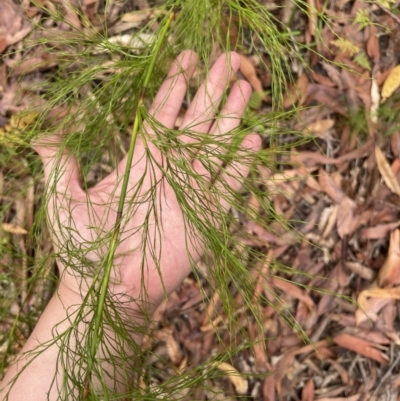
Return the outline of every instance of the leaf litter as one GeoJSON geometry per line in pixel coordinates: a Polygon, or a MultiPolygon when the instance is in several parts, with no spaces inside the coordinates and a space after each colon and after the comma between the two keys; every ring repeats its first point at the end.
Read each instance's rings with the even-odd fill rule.
{"type": "MultiPolygon", "coordinates": [[[[266,252],[265,265],[253,271],[258,286],[252,302],[259,312],[263,330],[247,316],[238,293],[236,315],[253,343],[252,352],[239,352],[228,361],[215,363],[212,367],[220,371],[220,377],[196,394],[199,400],[212,399],[219,390],[230,400],[245,395],[255,400],[349,401],[397,399],[400,385],[399,349],[400,249],[399,213],[400,209],[400,126],[397,120],[400,82],[398,51],[400,41],[397,3],[335,2],[325,5],[318,1],[308,1],[308,18],[288,0],[282,2],[261,0],[262,5],[271,9],[277,19],[298,32],[296,40],[307,45],[314,41],[319,54],[306,49],[302,55],[307,67],[301,70],[295,64],[281,103],[288,112],[295,106],[303,106],[286,124],[313,140],[295,148],[271,171],[259,171],[259,183],[268,191],[274,208],[291,223],[283,229],[271,216],[271,231],[251,220],[241,221],[241,230],[236,233],[237,240],[266,252]]],[[[221,303],[206,282],[207,271],[199,262],[198,271],[204,274],[203,289],[191,275],[156,311],[155,334],[145,339],[143,347],[154,356],[147,362],[165,373],[151,379],[156,387],[170,377],[196,367],[223,349],[222,343],[229,340],[227,322],[221,303]]],[[[19,146],[20,130],[15,118],[32,125],[32,120],[22,114],[33,102],[41,101],[29,87],[38,82],[44,82],[58,64],[56,51],[49,52],[37,39],[51,32],[34,31],[30,18],[38,22],[42,11],[32,3],[2,0],[0,6],[0,144],[9,148],[19,146]],[[25,40],[29,34],[36,44],[25,40]]],[[[26,235],[32,227],[33,213],[43,191],[43,182],[35,179],[28,196],[20,197],[19,192],[32,178],[24,155],[13,156],[13,175],[8,174],[10,166],[1,164],[0,199],[11,206],[1,217],[2,244],[11,244],[19,252],[0,254],[0,273],[3,291],[1,306],[7,305],[11,311],[0,320],[0,345],[3,353],[5,335],[12,325],[12,316],[27,298],[29,305],[45,305],[51,291],[54,261],[47,260],[47,274],[37,280],[34,293],[27,294],[28,265],[33,249],[26,235]],[[10,275],[7,266],[14,266],[10,275]],[[16,303],[15,290],[20,296],[16,303]]],[[[152,41],[151,33],[132,42],[126,33],[147,23],[159,11],[142,0],[138,10],[124,10],[124,2],[110,2],[109,22],[119,20],[111,26],[109,42],[102,49],[92,48],[93,54],[107,52],[107,46],[119,43],[136,52],[143,42],[152,41]]],[[[255,56],[242,50],[240,75],[248,80],[259,97],[256,113],[271,110],[271,79],[255,56]]],[[[73,35],[74,29],[86,29],[73,7],[65,7],[64,21],[52,21],[51,36],[73,35]]],[[[80,10],[99,30],[103,22],[98,15],[99,0],[80,1],[80,10]]],[[[11,350],[18,352],[32,328],[22,322],[11,350]]],[[[262,209],[256,198],[251,198],[248,208],[262,209]]],[[[50,252],[48,248],[36,250],[36,258],[50,252]]],[[[41,0],[51,10],[58,1],[41,0]]],[[[245,339],[239,331],[237,341],[245,339]]]]}

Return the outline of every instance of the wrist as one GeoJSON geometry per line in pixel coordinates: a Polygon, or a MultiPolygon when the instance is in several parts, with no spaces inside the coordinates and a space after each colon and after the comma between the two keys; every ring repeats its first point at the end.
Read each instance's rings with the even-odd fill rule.
{"type": "Polygon", "coordinates": [[[61,303],[64,307],[64,308],[68,308],[74,306],[81,306],[85,295],[80,293],[77,291],[71,288],[61,281],[58,286],[54,295],[54,297],[58,298],[61,303]]]}

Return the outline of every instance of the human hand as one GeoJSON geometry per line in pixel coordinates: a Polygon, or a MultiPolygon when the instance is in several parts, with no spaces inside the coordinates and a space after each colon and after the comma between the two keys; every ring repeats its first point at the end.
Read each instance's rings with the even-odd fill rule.
{"type": "MultiPolygon", "coordinates": [[[[196,232],[191,232],[189,242],[185,218],[173,187],[164,178],[161,166],[165,166],[165,155],[148,138],[155,134],[150,123],[144,122],[142,134],[137,139],[129,180],[124,214],[119,244],[116,250],[111,282],[109,286],[110,294],[120,300],[145,298],[154,308],[160,303],[165,293],[171,293],[190,272],[191,262],[200,259],[203,245],[196,232]],[[152,161],[150,166],[149,155],[152,161]]],[[[88,191],[82,189],[79,182],[79,167],[77,161],[66,149],[61,156],[58,148],[49,144],[58,142],[59,138],[46,138],[47,144],[36,142],[33,147],[42,158],[49,195],[47,199],[48,221],[60,271],[60,289],[80,297],[85,295],[106,254],[117,216],[116,211],[127,161],[126,157],[120,162],[116,170],[88,191]]],[[[189,128],[197,133],[219,137],[238,127],[251,94],[251,86],[245,81],[235,82],[222,108],[217,112],[228,84],[240,65],[240,57],[235,52],[219,57],[211,69],[206,80],[201,86],[186,113],[180,127],[181,131],[189,128]]],[[[168,129],[174,128],[187,88],[187,81],[195,72],[197,57],[193,51],[186,51],[180,54],[170,70],[149,111],[149,115],[168,129]]],[[[211,174],[199,157],[190,161],[193,174],[189,180],[201,193],[201,187],[193,178],[196,174],[211,185],[221,185],[221,179],[234,191],[240,188],[243,179],[248,173],[249,167],[236,162],[226,167],[215,183],[211,174]]],[[[262,141],[258,135],[253,134],[246,137],[241,146],[251,151],[259,150],[262,141]]],[[[195,137],[183,132],[179,139],[184,143],[195,143],[195,137]]],[[[221,196],[218,203],[226,212],[229,208],[229,202],[221,196]]],[[[217,156],[211,156],[214,164],[223,164],[217,156]]]]}

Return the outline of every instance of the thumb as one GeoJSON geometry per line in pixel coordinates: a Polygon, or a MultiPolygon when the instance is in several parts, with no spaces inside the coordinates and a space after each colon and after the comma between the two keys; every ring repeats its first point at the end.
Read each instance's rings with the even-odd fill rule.
{"type": "Polygon", "coordinates": [[[77,160],[62,142],[61,136],[55,135],[36,138],[31,142],[31,147],[40,155],[44,168],[45,181],[47,188],[56,188],[58,192],[73,194],[82,189],[79,182],[79,166],[77,160]]]}

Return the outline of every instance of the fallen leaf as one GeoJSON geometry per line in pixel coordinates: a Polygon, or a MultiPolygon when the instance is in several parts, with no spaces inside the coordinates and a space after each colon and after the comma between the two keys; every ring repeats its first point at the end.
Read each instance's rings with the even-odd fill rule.
{"type": "Polygon", "coordinates": [[[343,92],[339,89],[327,87],[319,84],[308,83],[306,88],[307,92],[306,104],[310,104],[314,101],[320,102],[320,103],[329,107],[333,111],[346,116],[349,113],[342,103],[343,92]]]}
{"type": "Polygon", "coordinates": [[[371,88],[371,97],[370,118],[372,122],[372,123],[377,124],[378,120],[378,111],[379,107],[380,99],[379,89],[375,79],[372,79],[371,88]]]}
{"type": "Polygon", "coordinates": [[[264,380],[262,391],[263,395],[263,401],[275,401],[276,399],[275,385],[276,381],[276,375],[273,373],[267,376],[264,380]]]}
{"type": "MultiPolygon", "coordinates": [[[[6,86],[8,77],[6,66],[7,65],[3,64],[0,67],[0,93],[4,91],[4,87],[6,86]]],[[[2,126],[0,123],[0,127],[2,126]]],[[[1,38],[0,41],[1,43],[1,38]]]]}
{"type": "Polygon", "coordinates": [[[306,383],[303,388],[301,398],[302,401],[314,401],[314,392],[315,390],[314,381],[311,377],[306,383]]]}
{"type": "Polygon", "coordinates": [[[316,134],[320,134],[324,133],[333,127],[335,123],[335,119],[322,119],[324,120],[319,120],[312,123],[307,126],[302,132],[316,134]]]}
{"type": "Polygon", "coordinates": [[[320,154],[322,153],[316,152],[307,151],[297,152],[293,151],[291,154],[291,158],[296,158],[296,162],[300,162],[307,166],[318,164],[341,164],[341,163],[363,157],[364,156],[369,153],[374,141],[370,140],[367,142],[358,149],[356,149],[339,157],[333,158],[320,154]]]}
{"type": "Polygon", "coordinates": [[[376,26],[372,23],[369,27],[369,36],[366,45],[366,50],[369,57],[373,60],[375,64],[378,64],[380,59],[380,49],[376,26]]]}
{"type": "Polygon", "coordinates": [[[20,7],[19,7],[11,0],[2,0],[0,3],[0,33],[4,33],[8,36],[12,36],[20,31],[23,24],[23,20],[20,7]]]}
{"type": "Polygon", "coordinates": [[[327,239],[330,234],[335,226],[337,221],[337,217],[338,211],[339,206],[336,204],[337,205],[332,205],[331,209],[329,213],[329,216],[327,220],[325,228],[322,234],[322,239],[327,239]]]}
{"type": "Polygon", "coordinates": [[[323,61],[321,63],[327,74],[331,80],[335,83],[339,90],[342,90],[343,88],[342,79],[340,73],[334,66],[329,63],[323,61]]]}
{"type": "Polygon", "coordinates": [[[388,361],[388,357],[375,347],[373,343],[363,339],[356,337],[350,335],[345,333],[341,333],[333,338],[333,342],[337,344],[342,347],[364,356],[368,358],[372,359],[384,365],[389,365],[388,361]]]}
{"type": "Polygon", "coordinates": [[[359,327],[362,323],[367,322],[367,327],[370,328],[371,322],[377,322],[379,312],[389,303],[392,301],[388,299],[371,298],[367,299],[361,292],[358,297],[357,302],[360,308],[356,310],[355,315],[355,326],[359,327]]]}
{"type": "Polygon", "coordinates": [[[299,106],[303,105],[306,101],[308,97],[309,93],[308,86],[309,88],[309,82],[308,78],[306,74],[302,74],[299,78],[295,85],[291,85],[284,95],[283,105],[285,109],[291,107],[295,104],[298,103],[299,106]]]}
{"type": "Polygon", "coordinates": [[[43,71],[51,68],[57,65],[57,60],[50,55],[41,54],[43,55],[32,56],[23,60],[14,66],[9,66],[13,68],[12,69],[10,75],[14,77],[23,75],[31,73],[37,71],[43,71]]]}
{"type": "Polygon", "coordinates": [[[386,287],[395,285],[400,284],[400,230],[397,229],[392,232],[390,238],[390,243],[388,252],[387,257],[385,261],[380,269],[378,273],[377,282],[380,287],[386,287]]]}
{"type": "Polygon", "coordinates": [[[390,345],[391,342],[386,335],[380,332],[376,331],[357,330],[356,335],[358,337],[377,344],[387,346],[385,345],[390,345]]]}
{"type": "Polygon", "coordinates": [[[337,214],[337,229],[339,237],[343,239],[346,235],[350,235],[354,230],[356,228],[354,222],[354,213],[356,209],[356,203],[351,199],[345,196],[341,202],[340,202],[337,214]]]}
{"type": "MultiPolygon", "coordinates": [[[[376,298],[382,300],[400,300],[400,287],[386,288],[380,288],[374,287],[361,291],[357,299],[357,303],[359,304],[361,311],[368,314],[369,310],[368,298],[376,298]]],[[[383,301],[381,307],[383,307],[385,303],[383,301]]]]}
{"type": "Polygon", "coordinates": [[[308,30],[311,36],[315,36],[316,26],[317,28],[318,22],[318,18],[316,12],[316,7],[315,0],[308,0],[308,30]]]}
{"type": "Polygon", "coordinates": [[[147,9],[137,10],[123,14],[121,17],[120,21],[123,23],[133,23],[132,27],[139,27],[143,22],[152,17],[155,13],[155,9],[153,8],[149,8],[147,9]]]}
{"type": "Polygon", "coordinates": [[[400,226],[400,221],[396,221],[389,223],[385,224],[381,224],[373,227],[368,227],[362,228],[359,235],[361,239],[380,239],[386,237],[389,233],[395,229],[400,226]]]}
{"type": "Polygon", "coordinates": [[[328,174],[321,170],[320,174],[319,175],[319,183],[322,190],[323,191],[335,202],[339,204],[342,202],[345,197],[345,195],[340,187],[338,187],[331,177],[328,174]]]}
{"type": "Polygon", "coordinates": [[[313,80],[319,84],[330,87],[334,87],[336,86],[334,82],[329,78],[313,71],[311,72],[313,80]]]}
{"type": "Polygon", "coordinates": [[[237,393],[241,395],[246,393],[248,389],[248,383],[246,379],[244,379],[242,375],[231,365],[225,362],[223,362],[216,365],[215,366],[216,368],[222,371],[227,374],[228,377],[234,386],[237,393]]]}
{"type": "Polygon", "coordinates": [[[400,132],[397,131],[390,136],[390,143],[392,152],[394,157],[397,159],[400,157],[400,132]]]}
{"type": "Polygon", "coordinates": [[[376,275],[375,271],[369,267],[365,266],[358,262],[352,262],[349,261],[345,262],[346,269],[347,268],[358,275],[362,278],[368,281],[372,281],[375,279],[376,275]]]}
{"type": "Polygon", "coordinates": [[[305,345],[298,349],[289,352],[294,356],[303,354],[305,353],[314,352],[318,353],[320,349],[328,347],[330,345],[329,341],[324,339],[324,340],[317,341],[317,342],[305,345]]]}
{"type": "Polygon", "coordinates": [[[4,51],[7,47],[8,43],[7,42],[6,36],[0,32],[0,54],[4,52],[4,51]]]}
{"type": "Polygon", "coordinates": [[[320,316],[332,310],[335,306],[333,295],[329,295],[331,294],[339,292],[345,285],[348,279],[344,267],[342,266],[342,262],[338,262],[330,273],[327,280],[322,281],[318,288],[327,290],[327,293],[323,294],[319,302],[317,307],[318,315],[320,316]]]}
{"type": "Polygon", "coordinates": [[[71,0],[63,0],[63,5],[65,10],[65,14],[63,20],[61,24],[61,29],[70,30],[73,28],[78,30],[82,28],[82,25],[79,17],[74,6],[72,5],[71,0]]]}
{"type": "Polygon", "coordinates": [[[381,103],[385,102],[398,88],[400,85],[400,65],[398,65],[392,69],[386,79],[383,85],[381,93],[382,99],[381,103]]]}
{"type": "Polygon", "coordinates": [[[286,294],[299,300],[305,303],[310,310],[315,306],[313,301],[311,297],[298,287],[295,283],[289,282],[277,277],[273,277],[271,281],[272,281],[273,285],[281,290],[286,294]]]}
{"type": "Polygon", "coordinates": [[[396,300],[400,299],[400,287],[395,287],[391,288],[378,288],[368,289],[361,292],[360,294],[362,294],[365,299],[369,297],[371,297],[383,299],[387,299],[396,300]]]}
{"type": "Polygon", "coordinates": [[[263,87],[261,82],[257,75],[256,69],[255,68],[253,64],[249,59],[249,58],[243,55],[240,55],[241,58],[240,71],[244,76],[253,88],[255,92],[262,93],[263,93],[263,87]]]}
{"type": "Polygon", "coordinates": [[[361,398],[362,394],[357,394],[347,397],[341,397],[323,398],[318,398],[318,401],[359,401],[361,398]]]}
{"type": "Polygon", "coordinates": [[[171,361],[175,366],[179,366],[183,359],[183,355],[181,353],[179,345],[175,339],[173,335],[173,330],[170,328],[165,328],[159,332],[160,339],[161,339],[165,342],[168,353],[169,356],[171,361]]]}
{"type": "Polygon", "coordinates": [[[344,368],[342,364],[338,361],[335,359],[330,359],[329,362],[334,368],[337,371],[340,376],[341,380],[344,385],[348,385],[350,381],[349,376],[349,374],[346,368],[344,368]]]}
{"type": "Polygon", "coordinates": [[[28,231],[21,227],[15,224],[3,223],[2,224],[2,229],[6,232],[10,233],[11,234],[28,234],[28,231]]]}
{"type": "Polygon", "coordinates": [[[123,34],[112,36],[108,38],[101,44],[97,46],[93,52],[95,54],[100,54],[109,52],[109,48],[118,45],[126,47],[130,49],[133,53],[138,54],[144,49],[153,43],[155,38],[154,34],[143,32],[137,35],[123,34]]]}
{"type": "MultiPolygon", "coordinates": [[[[377,162],[378,168],[383,179],[388,188],[394,193],[400,196],[400,185],[389,164],[385,156],[379,147],[375,145],[375,154],[377,162]]],[[[399,79],[400,77],[400,68],[399,70],[399,79]]]]}

